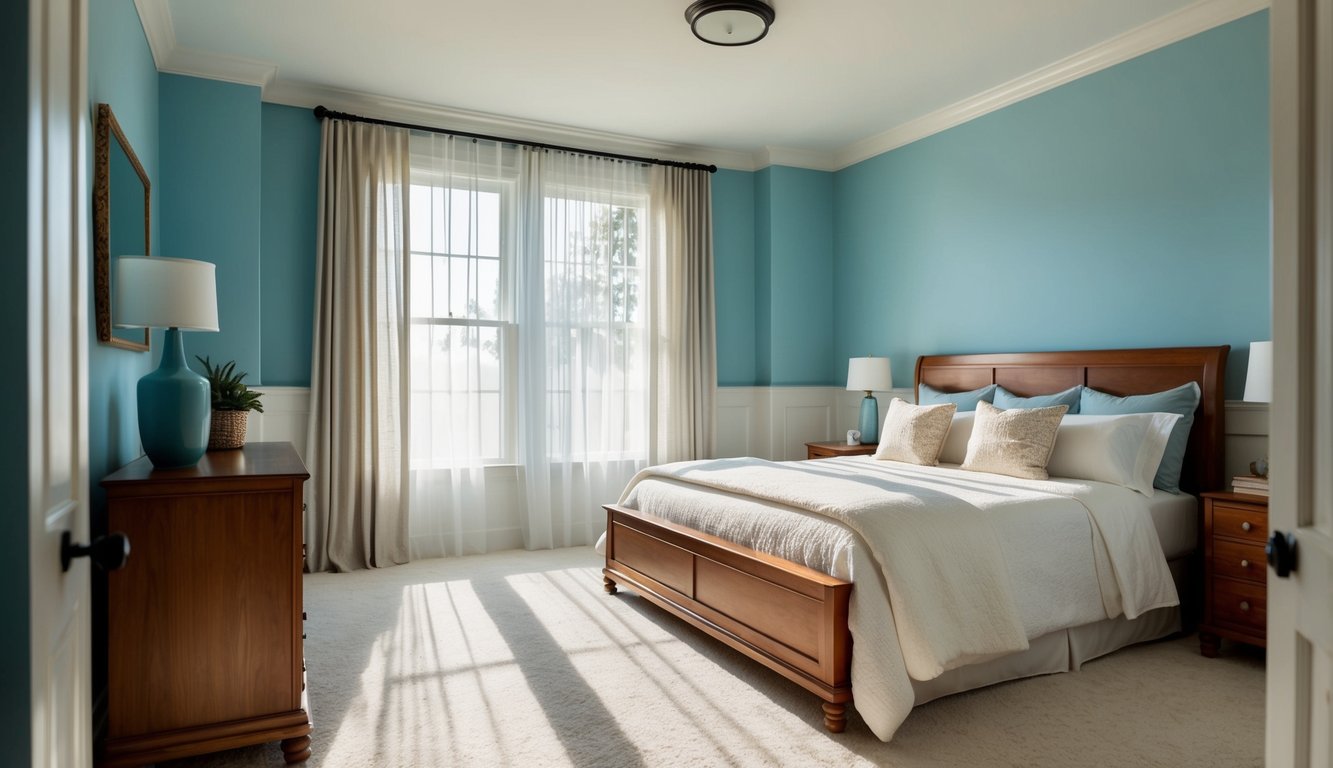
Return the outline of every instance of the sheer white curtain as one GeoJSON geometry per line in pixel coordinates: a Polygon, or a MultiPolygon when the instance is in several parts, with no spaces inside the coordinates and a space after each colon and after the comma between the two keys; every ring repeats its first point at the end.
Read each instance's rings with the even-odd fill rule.
{"type": "Polygon", "coordinates": [[[530,186],[541,195],[539,246],[522,255],[521,301],[530,314],[521,334],[519,423],[526,502],[525,547],[536,548],[568,546],[592,542],[606,522],[600,505],[617,499],[631,476],[649,460],[648,412],[650,391],[648,299],[647,293],[649,249],[648,171],[640,164],[545,150],[538,163],[540,182],[530,186]]]}
{"type": "Polygon", "coordinates": [[[516,545],[541,548],[589,543],[605,523],[600,504],[615,500],[633,473],[648,463],[650,448],[651,337],[649,171],[639,164],[423,133],[412,138],[410,305],[411,538],[413,557],[468,554],[516,545]]]}

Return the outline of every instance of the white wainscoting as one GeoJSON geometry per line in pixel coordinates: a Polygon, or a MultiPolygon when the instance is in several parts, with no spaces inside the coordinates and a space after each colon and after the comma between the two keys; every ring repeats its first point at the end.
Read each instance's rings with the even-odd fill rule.
{"type": "Polygon", "coordinates": [[[1248,464],[1257,459],[1268,459],[1269,404],[1228,401],[1226,405],[1225,480],[1226,490],[1230,489],[1231,478],[1249,473],[1248,464]]]}
{"type": "Polygon", "coordinates": [[[253,412],[249,416],[246,440],[252,442],[292,442],[302,460],[306,461],[306,447],[310,414],[310,391],[308,387],[253,387],[262,394],[263,413],[253,412]]]}
{"type": "MultiPolygon", "coordinates": [[[[805,441],[842,439],[857,424],[862,394],[835,387],[720,387],[716,399],[717,448],[719,457],[754,456],[774,460],[797,460],[806,458],[805,441]]],[[[299,387],[263,387],[265,414],[252,413],[247,439],[254,441],[291,441],[304,459],[309,419],[309,388],[299,387]]],[[[1226,478],[1248,472],[1248,463],[1267,456],[1268,405],[1230,401],[1226,405],[1226,478]]],[[[911,401],[914,397],[911,389],[900,389],[878,395],[881,418],[893,395],[911,401]]]]}

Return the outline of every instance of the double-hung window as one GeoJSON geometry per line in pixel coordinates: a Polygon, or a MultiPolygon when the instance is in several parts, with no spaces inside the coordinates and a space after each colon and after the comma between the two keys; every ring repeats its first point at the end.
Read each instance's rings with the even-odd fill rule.
{"type": "Polygon", "coordinates": [[[646,461],[649,376],[646,307],[647,194],[641,183],[606,182],[585,170],[579,158],[522,157],[497,147],[490,163],[425,158],[414,166],[409,202],[411,264],[407,278],[410,301],[411,465],[414,470],[458,468],[490,464],[522,464],[532,472],[534,461],[587,462],[646,461]],[[534,158],[556,167],[535,167],[534,158]]]}
{"type": "Polygon", "coordinates": [[[409,201],[411,263],[409,268],[412,465],[415,469],[482,463],[511,463],[514,455],[513,426],[514,331],[511,283],[513,239],[508,231],[512,217],[512,183],[500,178],[464,180],[434,177],[427,171],[414,171],[409,201]]]}

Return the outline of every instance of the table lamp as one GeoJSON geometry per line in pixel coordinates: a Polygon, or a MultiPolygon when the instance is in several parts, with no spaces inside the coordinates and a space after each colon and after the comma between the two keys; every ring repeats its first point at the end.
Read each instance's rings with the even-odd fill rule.
{"type": "MultiPolygon", "coordinates": [[[[1257,341],[1250,344],[1248,365],[1243,400],[1247,402],[1255,402],[1270,403],[1272,398],[1272,341],[1257,341]]],[[[1268,477],[1268,460],[1264,458],[1251,463],[1250,468],[1252,474],[1261,477],[1268,477]]]]}
{"type": "Polygon", "coordinates": [[[144,451],[156,468],[177,468],[195,466],[206,450],[210,431],[211,398],[209,381],[190,369],[186,361],[182,334],[184,330],[219,331],[214,264],[196,260],[158,257],[121,256],[116,260],[113,303],[113,322],[117,327],[167,328],[159,367],[141,378],[137,386],[139,431],[144,451]]]}
{"type": "Polygon", "coordinates": [[[858,430],[862,433],[860,440],[862,444],[872,444],[878,442],[879,423],[877,401],[873,395],[873,391],[886,391],[892,389],[891,367],[889,357],[869,357],[850,358],[846,390],[851,391],[865,391],[865,396],[861,404],[858,430]]]}

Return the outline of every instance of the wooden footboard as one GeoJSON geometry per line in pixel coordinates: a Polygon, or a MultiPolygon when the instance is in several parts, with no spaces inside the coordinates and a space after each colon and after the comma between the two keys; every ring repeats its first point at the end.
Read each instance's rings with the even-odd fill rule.
{"type": "Polygon", "coordinates": [[[852,584],[785,560],[767,555],[643,512],[607,505],[606,565],[603,572],[606,592],[615,593],[618,584],[629,588],[646,599],[808,689],[823,700],[825,726],[834,733],[845,728],[845,706],[852,696],[850,680],[851,638],[847,625],[848,603],[852,584]]]}

